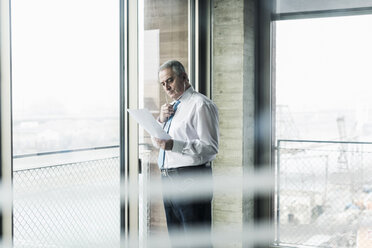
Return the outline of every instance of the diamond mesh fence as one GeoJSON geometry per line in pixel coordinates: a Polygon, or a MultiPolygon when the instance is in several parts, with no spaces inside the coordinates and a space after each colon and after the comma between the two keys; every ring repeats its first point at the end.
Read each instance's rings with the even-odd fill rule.
{"type": "Polygon", "coordinates": [[[38,168],[13,171],[13,194],[14,248],[21,248],[46,247],[50,248],[57,247],[120,247],[120,173],[119,156],[95,160],[38,168]]]}
{"type": "Polygon", "coordinates": [[[372,247],[372,143],[352,142],[293,141],[281,140],[278,144],[276,163],[277,184],[276,189],[276,237],[278,245],[292,245],[298,247],[335,247],[340,248],[344,247],[363,248],[372,247]]]}

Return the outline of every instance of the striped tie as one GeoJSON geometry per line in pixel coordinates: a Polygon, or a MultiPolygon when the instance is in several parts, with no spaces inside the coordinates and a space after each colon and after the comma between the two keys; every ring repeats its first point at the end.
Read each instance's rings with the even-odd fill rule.
{"type": "MultiPolygon", "coordinates": [[[[178,99],[173,106],[174,113],[170,116],[169,117],[163,129],[168,133],[169,133],[170,126],[175,113],[180,102],[178,99]]],[[[165,150],[161,149],[159,151],[158,161],[158,165],[160,169],[163,168],[164,164],[165,156],[165,150]]]]}

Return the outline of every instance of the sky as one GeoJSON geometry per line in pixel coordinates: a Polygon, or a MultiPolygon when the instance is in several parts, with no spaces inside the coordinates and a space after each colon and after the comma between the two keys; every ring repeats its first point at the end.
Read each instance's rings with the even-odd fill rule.
{"type": "Polygon", "coordinates": [[[113,0],[32,0],[12,0],[12,74],[14,119],[23,118],[33,115],[45,115],[57,114],[78,115],[119,114],[119,69],[120,64],[119,39],[119,1],[113,0]]]}
{"type": "Polygon", "coordinates": [[[372,99],[371,95],[372,85],[372,76],[371,72],[372,64],[372,15],[324,18],[304,19],[300,20],[278,21],[276,25],[277,34],[276,39],[277,50],[276,71],[276,88],[277,104],[289,105],[292,109],[300,111],[307,109],[320,110],[324,109],[345,108],[367,109],[372,108],[372,99]]]}

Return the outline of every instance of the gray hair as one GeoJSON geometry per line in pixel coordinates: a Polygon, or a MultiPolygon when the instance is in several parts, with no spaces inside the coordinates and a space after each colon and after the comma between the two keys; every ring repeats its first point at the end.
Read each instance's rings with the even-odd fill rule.
{"type": "Polygon", "coordinates": [[[171,68],[174,73],[178,76],[181,76],[184,72],[187,76],[187,74],[185,70],[183,64],[176,60],[168,60],[159,67],[158,72],[162,71],[168,68],[171,68]]]}

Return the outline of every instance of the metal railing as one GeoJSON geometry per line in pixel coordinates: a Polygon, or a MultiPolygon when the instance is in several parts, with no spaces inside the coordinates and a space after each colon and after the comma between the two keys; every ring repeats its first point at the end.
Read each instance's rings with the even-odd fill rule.
{"type": "MultiPolygon", "coordinates": [[[[106,146],[102,147],[87,148],[18,155],[13,155],[13,222],[14,248],[50,247],[120,247],[120,169],[119,146],[106,146]]],[[[148,189],[148,182],[150,174],[150,160],[151,148],[149,144],[139,143],[142,170],[139,176],[139,241],[142,246],[146,246],[150,215],[148,189]]]]}
{"type": "Polygon", "coordinates": [[[13,171],[13,214],[14,248],[28,247],[120,247],[120,167],[118,146],[98,148],[85,149],[18,156],[13,157],[15,161],[27,158],[20,167],[13,171]],[[103,155],[89,159],[98,149],[102,153],[103,149],[110,150],[107,156],[103,155]],[[73,162],[57,161],[56,155],[62,154],[66,157],[70,156],[73,162]],[[36,160],[50,156],[49,163],[41,163],[38,167],[36,160]],[[86,158],[81,161],[75,157],[77,152],[85,152],[86,158]],[[118,152],[111,152],[115,148],[118,152]],[[53,164],[54,158],[57,163],[53,164]]]}
{"type": "Polygon", "coordinates": [[[372,143],[368,142],[318,141],[306,140],[277,140],[276,171],[276,245],[299,247],[350,247],[361,248],[372,247],[372,143]]]}

